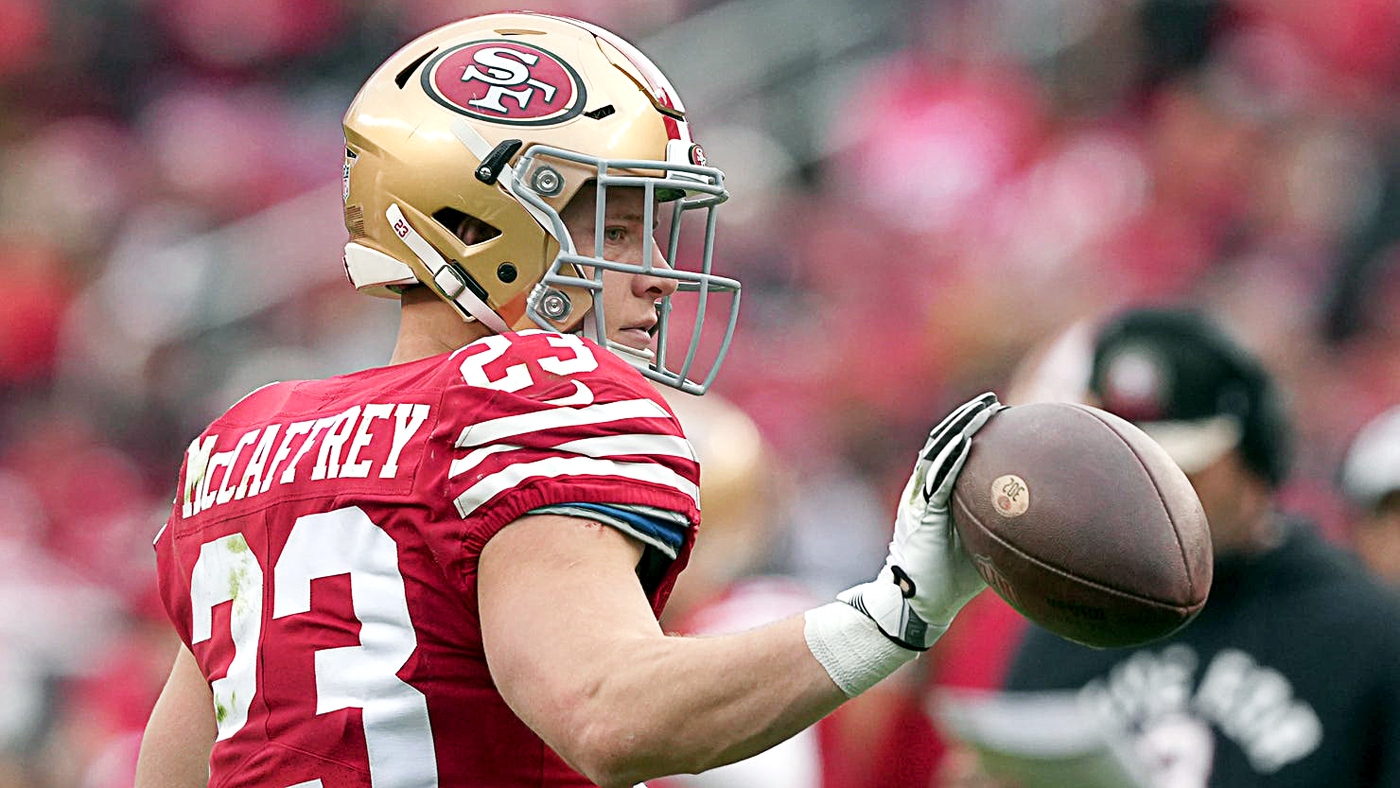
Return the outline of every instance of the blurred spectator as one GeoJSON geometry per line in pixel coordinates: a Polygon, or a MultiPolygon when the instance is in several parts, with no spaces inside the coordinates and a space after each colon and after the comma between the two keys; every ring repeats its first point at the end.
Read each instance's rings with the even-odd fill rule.
{"type": "Polygon", "coordinates": [[[1388,583],[1400,588],[1400,407],[1393,407],[1366,424],[1353,440],[1342,470],[1341,482],[1342,488],[1355,506],[1357,512],[1351,532],[1358,554],[1369,568],[1388,583]]]}
{"type": "Polygon", "coordinates": [[[1348,555],[1323,541],[1310,524],[1278,512],[1275,497],[1287,473],[1291,422],[1272,377],[1258,361],[1199,312],[1137,308],[1117,316],[1097,333],[1089,388],[1096,404],[1143,427],[1187,473],[1209,520],[1214,552],[1214,578],[1206,606],[1191,624],[1167,639],[1133,648],[1091,650],[1030,626],[1004,684],[1011,691],[1077,690],[1085,708],[1129,740],[1153,787],[1390,785],[1400,782],[1400,600],[1381,589],[1348,555]]]}
{"type": "Polygon", "coordinates": [[[26,385],[47,386],[55,367],[60,323],[72,296],[65,261],[55,249],[39,240],[0,236],[0,275],[6,283],[5,309],[0,310],[0,390],[26,385]]]}

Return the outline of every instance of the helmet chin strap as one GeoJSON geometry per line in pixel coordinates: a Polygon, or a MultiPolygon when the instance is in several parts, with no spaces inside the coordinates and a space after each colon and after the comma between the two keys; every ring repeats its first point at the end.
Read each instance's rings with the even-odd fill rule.
{"type": "Polygon", "coordinates": [[[622,357],[630,363],[641,368],[649,368],[656,358],[654,353],[650,348],[639,349],[610,340],[606,340],[603,344],[611,351],[622,357]]]}
{"type": "Polygon", "coordinates": [[[465,318],[479,321],[498,334],[508,332],[509,328],[498,314],[469,288],[464,274],[451,264],[412,227],[396,203],[391,203],[385,214],[390,225],[420,261],[433,275],[433,282],[445,296],[460,309],[465,318]]]}

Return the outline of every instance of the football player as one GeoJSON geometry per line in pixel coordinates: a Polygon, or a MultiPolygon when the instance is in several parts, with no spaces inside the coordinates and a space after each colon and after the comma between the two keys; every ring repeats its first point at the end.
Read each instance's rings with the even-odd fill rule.
{"type": "Polygon", "coordinates": [[[966,403],[933,430],[900,504],[889,558],[878,578],[802,615],[744,634],[707,638],[666,637],[656,620],[690,552],[698,520],[698,460],[653,383],[700,394],[711,382],[733,332],[739,284],[710,272],[716,209],[727,199],[722,173],[705,162],[674,89],[648,59],[619,37],[583,22],[543,15],[502,13],[455,22],[411,42],[370,76],[345,115],[345,268],[359,290],[401,299],[400,330],[390,365],[332,379],[273,383],[245,397],[192,441],[170,518],[155,540],[162,599],[184,645],[149,722],[138,763],[138,785],[399,786],[625,786],[655,776],[704,770],[764,750],[801,730],[929,647],[982,582],[952,539],[945,504],[974,432],[998,405],[991,394],[966,403]]]}

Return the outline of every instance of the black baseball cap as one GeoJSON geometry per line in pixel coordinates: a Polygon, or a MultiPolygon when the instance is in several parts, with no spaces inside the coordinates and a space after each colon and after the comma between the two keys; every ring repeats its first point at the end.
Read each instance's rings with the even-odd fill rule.
{"type": "Polygon", "coordinates": [[[1134,423],[1156,440],[1187,474],[1202,470],[1230,450],[1239,450],[1246,466],[1275,487],[1286,477],[1290,432],[1272,379],[1260,362],[1204,314],[1190,309],[1134,308],[1116,315],[1101,327],[1095,341],[1090,389],[1101,407],[1134,423]]]}
{"type": "Polygon", "coordinates": [[[1364,508],[1373,509],[1391,494],[1400,490],[1400,405],[1396,405],[1367,422],[1354,438],[1348,450],[1341,476],[1342,489],[1349,498],[1364,508]]]}

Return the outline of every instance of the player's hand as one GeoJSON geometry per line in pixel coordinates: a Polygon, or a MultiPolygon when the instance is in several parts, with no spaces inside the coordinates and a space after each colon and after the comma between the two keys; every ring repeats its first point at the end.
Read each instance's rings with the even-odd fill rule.
{"type": "Polygon", "coordinates": [[[884,567],[874,581],[845,591],[837,597],[873,619],[884,634],[904,647],[925,651],[947,629],[955,614],[986,586],[964,551],[952,525],[948,504],[957,476],[969,454],[973,434],[1002,406],[993,393],[986,393],[961,405],[932,430],[899,501],[893,537],[884,567]]]}

